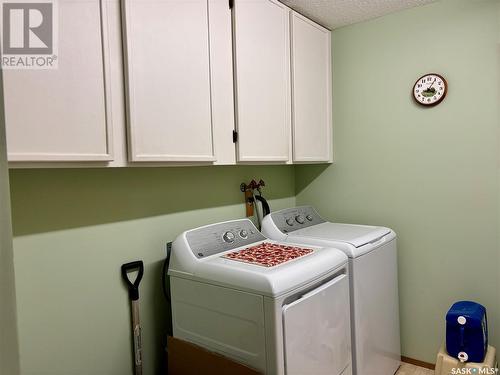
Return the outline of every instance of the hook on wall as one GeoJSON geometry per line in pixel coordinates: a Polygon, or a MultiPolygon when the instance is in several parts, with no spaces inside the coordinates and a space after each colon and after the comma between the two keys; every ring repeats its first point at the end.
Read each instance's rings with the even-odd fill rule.
{"type": "Polygon", "coordinates": [[[247,184],[244,182],[240,184],[240,189],[244,194],[244,198],[246,209],[246,217],[250,217],[254,216],[254,190],[257,190],[261,195],[261,187],[265,187],[265,183],[261,178],[258,183],[254,180],[251,180],[249,184],[247,184]]]}

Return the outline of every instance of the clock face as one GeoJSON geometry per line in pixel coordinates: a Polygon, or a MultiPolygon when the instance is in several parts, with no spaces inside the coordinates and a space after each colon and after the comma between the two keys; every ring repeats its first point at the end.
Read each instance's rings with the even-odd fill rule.
{"type": "Polygon", "coordinates": [[[447,91],[447,82],[441,75],[432,73],[431,74],[427,74],[419,78],[416,82],[413,88],[413,95],[416,102],[424,106],[433,106],[439,104],[443,100],[446,95],[447,91]]]}

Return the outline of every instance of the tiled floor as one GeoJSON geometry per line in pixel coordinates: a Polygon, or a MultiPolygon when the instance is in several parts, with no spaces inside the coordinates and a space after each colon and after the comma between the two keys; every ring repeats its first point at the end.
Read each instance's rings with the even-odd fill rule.
{"type": "Polygon", "coordinates": [[[405,363],[403,363],[400,368],[396,375],[434,375],[434,371],[432,370],[427,369],[419,367],[405,363]]]}

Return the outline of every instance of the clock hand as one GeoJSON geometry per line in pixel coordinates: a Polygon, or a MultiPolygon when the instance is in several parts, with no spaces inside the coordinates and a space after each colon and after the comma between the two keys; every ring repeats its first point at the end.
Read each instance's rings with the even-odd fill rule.
{"type": "Polygon", "coordinates": [[[427,91],[429,91],[432,87],[435,82],[436,82],[436,78],[435,78],[431,85],[427,88],[427,91]]]}

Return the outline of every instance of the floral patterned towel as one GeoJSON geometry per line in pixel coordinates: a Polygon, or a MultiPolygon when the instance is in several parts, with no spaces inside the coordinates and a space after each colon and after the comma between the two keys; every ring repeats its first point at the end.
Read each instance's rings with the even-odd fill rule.
{"type": "Polygon", "coordinates": [[[239,251],[233,252],[223,255],[224,258],[248,263],[266,267],[272,267],[306,255],[312,253],[313,249],[301,248],[292,246],[288,246],[264,242],[256,246],[250,247],[239,251]]]}

